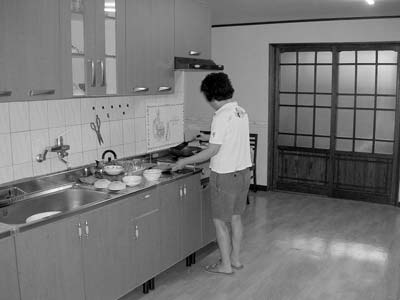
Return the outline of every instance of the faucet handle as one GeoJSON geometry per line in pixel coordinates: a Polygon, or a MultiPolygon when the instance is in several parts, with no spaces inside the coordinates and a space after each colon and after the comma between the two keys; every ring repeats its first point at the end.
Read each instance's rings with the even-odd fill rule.
{"type": "Polygon", "coordinates": [[[63,136],[60,136],[56,138],[55,142],[56,146],[62,146],[63,144],[63,136]]]}

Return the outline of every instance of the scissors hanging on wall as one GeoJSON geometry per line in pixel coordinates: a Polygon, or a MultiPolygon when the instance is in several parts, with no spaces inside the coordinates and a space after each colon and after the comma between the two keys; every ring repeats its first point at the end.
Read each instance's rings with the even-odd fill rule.
{"type": "Polygon", "coordinates": [[[96,118],[95,123],[93,122],[90,123],[90,126],[92,130],[96,132],[97,137],[99,144],[99,145],[104,144],[104,141],[101,134],[101,121],[98,115],[96,115],[96,118]]]}

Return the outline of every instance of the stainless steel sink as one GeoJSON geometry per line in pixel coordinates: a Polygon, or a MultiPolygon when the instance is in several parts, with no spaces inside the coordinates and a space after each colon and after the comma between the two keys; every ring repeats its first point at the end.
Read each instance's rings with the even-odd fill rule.
{"type": "Polygon", "coordinates": [[[92,190],[69,188],[64,190],[57,192],[20,201],[6,207],[0,208],[0,223],[13,224],[21,224],[25,223],[27,218],[36,214],[51,211],[56,211],[67,212],[87,204],[103,200],[109,199],[111,196],[105,193],[92,190]]]}

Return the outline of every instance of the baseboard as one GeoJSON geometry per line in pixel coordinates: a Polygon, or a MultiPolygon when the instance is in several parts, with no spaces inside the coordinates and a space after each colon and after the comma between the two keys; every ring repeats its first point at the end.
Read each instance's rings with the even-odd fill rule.
{"type": "Polygon", "coordinates": [[[257,190],[255,191],[269,191],[270,189],[270,187],[268,186],[262,185],[258,185],[254,186],[256,185],[252,184],[250,186],[250,190],[252,191],[257,190]],[[256,186],[256,189],[255,188],[256,186]]]}

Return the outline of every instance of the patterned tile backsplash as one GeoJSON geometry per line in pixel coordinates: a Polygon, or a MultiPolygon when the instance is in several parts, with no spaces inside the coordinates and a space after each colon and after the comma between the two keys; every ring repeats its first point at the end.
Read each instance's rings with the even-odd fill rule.
{"type": "Polygon", "coordinates": [[[42,152],[47,147],[55,144],[55,139],[62,134],[65,144],[70,145],[69,154],[67,158],[72,167],[88,164],[100,158],[104,150],[113,149],[119,158],[146,153],[146,119],[145,112],[146,104],[156,105],[175,104],[183,104],[184,99],[183,90],[183,76],[182,72],[176,72],[175,93],[161,96],[134,96],[87,98],[77,98],[62,100],[53,100],[0,103],[0,184],[27,177],[42,175],[63,170],[67,167],[58,159],[56,153],[47,153],[47,159],[39,164],[36,160],[36,155],[42,152]],[[96,114],[101,118],[101,133],[105,144],[99,145],[96,133],[90,128],[90,122],[95,122],[96,114]]]}

